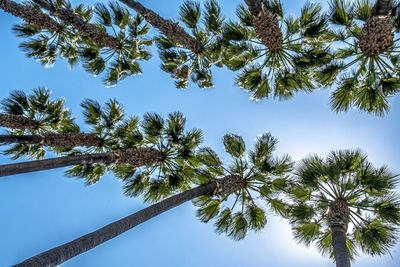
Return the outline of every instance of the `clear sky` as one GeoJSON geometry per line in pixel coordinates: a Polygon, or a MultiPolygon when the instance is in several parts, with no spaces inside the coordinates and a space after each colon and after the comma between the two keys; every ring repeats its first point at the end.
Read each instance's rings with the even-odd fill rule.
{"type": "MultiPolygon", "coordinates": [[[[11,90],[23,90],[28,93],[37,86],[44,86],[51,89],[54,97],[64,97],[82,126],[79,103],[87,97],[103,102],[114,96],[124,105],[127,113],[141,115],[148,111],[159,112],[164,115],[176,110],[182,111],[187,117],[188,127],[200,127],[205,133],[205,144],[214,148],[225,160],[230,158],[223,151],[221,138],[226,132],[241,133],[249,146],[253,143],[255,136],[268,131],[280,139],[278,154],[289,153],[296,161],[313,152],[323,155],[333,149],[361,148],[369,154],[369,159],[376,165],[388,164],[396,173],[400,173],[399,137],[400,97],[391,99],[392,111],[384,118],[378,118],[353,110],[346,114],[337,115],[329,109],[329,89],[316,90],[312,95],[299,94],[292,101],[280,102],[271,100],[256,102],[248,101],[249,95],[234,85],[234,74],[224,69],[215,71],[215,88],[203,90],[191,84],[187,90],[176,89],[171,78],[159,68],[160,63],[156,56],[143,66],[144,74],[128,78],[111,88],[103,86],[99,77],[92,77],[79,67],[70,70],[63,60],[57,61],[54,67],[46,69],[32,59],[27,59],[17,46],[20,41],[11,31],[11,26],[21,21],[0,10],[0,47],[1,55],[0,72],[1,82],[0,99],[6,97],[11,90]]],[[[214,233],[212,224],[202,224],[195,216],[195,210],[191,203],[187,203],[137,227],[106,243],[67,262],[63,266],[123,267],[128,266],[150,267],[154,266],[191,267],[210,266],[214,267],[271,266],[334,266],[331,260],[322,257],[313,247],[307,248],[292,240],[289,226],[285,221],[269,214],[265,231],[257,234],[252,233],[243,241],[235,242],[222,235],[214,233]]],[[[142,200],[123,197],[120,183],[111,175],[103,177],[100,182],[92,186],[85,186],[82,180],[63,177],[63,169],[0,178],[0,266],[9,266],[48,249],[65,243],[143,208],[142,200]]],[[[400,245],[396,246],[388,256],[374,258],[366,256],[360,256],[354,266],[398,266],[400,259],[400,245]]],[[[168,18],[177,18],[177,7],[183,1],[165,0],[146,0],[141,2],[168,18]]],[[[242,0],[219,0],[225,15],[232,17],[236,7],[242,0]]],[[[305,0],[282,0],[288,13],[298,13],[305,0]]],[[[12,161],[0,155],[0,163],[4,164],[12,161]]],[[[84,2],[76,0],[72,3],[84,2]]]]}

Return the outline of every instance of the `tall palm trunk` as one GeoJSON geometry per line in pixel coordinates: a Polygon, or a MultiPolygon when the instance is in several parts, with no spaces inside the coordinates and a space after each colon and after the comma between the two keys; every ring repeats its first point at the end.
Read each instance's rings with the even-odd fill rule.
{"type": "Polygon", "coordinates": [[[152,10],[146,8],[137,1],[129,0],[119,0],[137,12],[144,17],[145,20],[154,27],[158,29],[166,36],[171,40],[177,43],[190,50],[196,54],[201,54],[203,50],[203,46],[194,38],[189,34],[181,27],[178,24],[171,21],[163,18],[152,10]]]}
{"type": "Polygon", "coordinates": [[[0,135],[0,143],[7,144],[17,143],[28,144],[41,144],[45,146],[54,147],[72,148],[81,146],[92,147],[97,147],[103,145],[103,139],[99,137],[94,134],[89,134],[78,132],[70,132],[68,133],[53,134],[33,135],[0,135]]]}
{"type": "Polygon", "coordinates": [[[270,11],[266,9],[265,5],[259,0],[245,0],[253,19],[254,28],[259,38],[264,45],[271,51],[277,51],[283,48],[283,35],[278,23],[276,16],[270,11]]]}
{"type": "Polygon", "coordinates": [[[107,225],[106,226],[63,245],[56,247],[31,258],[15,266],[19,267],[38,266],[56,266],[107,241],[160,214],[191,200],[203,195],[230,194],[243,188],[246,184],[242,177],[234,175],[230,175],[218,180],[213,180],[197,187],[171,197],[117,221],[107,225]]]}
{"type": "Polygon", "coordinates": [[[350,261],[349,252],[347,247],[346,234],[348,227],[350,212],[346,202],[343,200],[334,200],[330,205],[328,215],[329,224],[332,235],[332,239],[334,255],[337,267],[350,267],[350,261]]]}
{"type": "Polygon", "coordinates": [[[393,26],[390,15],[393,8],[393,0],[378,0],[374,6],[371,11],[369,19],[365,23],[359,38],[359,46],[362,52],[366,55],[370,56],[374,56],[379,55],[388,50],[394,43],[394,39],[393,26]]]}
{"type": "Polygon", "coordinates": [[[44,9],[49,10],[50,14],[55,16],[69,24],[73,26],[82,34],[93,41],[97,43],[111,48],[117,50],[121,50],[122,46],[121,42],[116,38],[111,36],[104,31],[100,29],[94,25],[86,21],[77,15],[72,11],[62,7],[58,7],[50,3],[46,0],[32,0],[37,4],[44,9]]]}
{"type": "Polygon", "coordinates": [[[134,167],[138,167],[152,164],[164,161],[164,156],[162,152],[152,148],[141,147],[141,148],[124,149],[111,152],[100,153],[79,155],[69,156],[50,159],[39,160],[12,164],[0,165],[0,177],[12,175],[46,170],[76,165],[85,164],[100,163],[109,164],[113,163],[120,164],[129,164],[134,167]]]}
{"type": "Polygon", "coordinates": [[[41,124],[37,121],[33,120],[20,115],[0,114],[0,126],[2,127],[6,127],[12,129],[38,129],[40,125],[41,124]]]}
{"type": "Polygon", "coordinates": [[[30,6],[22,5],[15,2],[11,0],[0,0],[0,8],[9,13],[24,20],[29,23],[39,27],[43,29],[46,29],[53,32],[61,32],[63,29],[63,27],[46,14],[37,9],[30,6]]]}

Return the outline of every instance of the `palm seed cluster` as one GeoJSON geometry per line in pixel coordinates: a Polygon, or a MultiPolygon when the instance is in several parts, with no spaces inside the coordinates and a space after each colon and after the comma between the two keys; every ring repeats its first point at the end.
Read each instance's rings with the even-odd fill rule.
{"type": "MultiPolygon", "coordinates": [[[[306,245],[314,244],[321,253],[333,259],[338,267],[349,267],[360,251],[374,256],[388,254],[396,243],[400,220],[400,199],[397,193],[398,176],[385,167],[374,167],[360,150],[334,150],[325,158],[314,155],[295,163],[289,155],[276,156],[278,140],[269,133],[260,134],[250,150],[240,135],[229,133],[223,136],[222,143],[231,159],[225,163],[215,151],[202,145],[203,133],[197,128],[186,130],[186,117],[179,110],[164,117],[155,113],[146,113],[141,119],[137,116],[127,116],[122,105],[115,98],[102,103],[86,98],[81,105],[85,125],[80,127],[63,99],[52,100],[50,89],[38,88],[28,95],[21,91],[14,91],[1,102],[0,126],[7,129],[0,137],[0,144],[8,146],[2,153],[16,159],[29,157],[29,161],[0,165],[0,177],[66,167],[66,176],[82,178],[89,186],[108,173],[114,174],[123,186],[124,194],[129,197],[142,197],[150,206],[86,235],[32,257],[14,266],[56,266],[107,241],[160,214],[186,202],[192,201],[202,222],[214,221],[215,231],[237,241],[245,238],[249,231],[259,232],[265,228],[268,214],[276,214],[291,223],[295,240],[306,245]]],[[[226,68],[236,73],[235,83],[257,100],[293,98],[298,92],[312,93],[316,88],[331,87],[331,108],[339,113],[354,108],[381,117],[390,111],[389,99],[400,91],[400,51],[396,32],[400,31],[400,4],[392,0],[356,0],[330,0],[328,10],[319,3],[306,3],[298,15],[287,15],[281,0],[245,0],[236,9],[237,19],[226,19],[217,0],[194,1],[184,0],[178,13],[179,21],[168,19],[132,0],[122,0],[88,6],[83,3],[75,6],[66,0],[36,0],[26,1],[0,0],[0,9],[25,21],[12,28],[18,37],[23,38],[20,47],[28,57],[38,60],[42,65],[51,66],[60,58],[67,60],[70,67],[80,64],[86,71],[95,76],[102,74],[105,86],[115,86],[123,79],[142,73],[140,62],[151,60],[153,44],[157,47],[162,69],[174,79],[177,88],[187,88],[191,80],[201,88],[213,87],[213,67],[226,68]]]]}

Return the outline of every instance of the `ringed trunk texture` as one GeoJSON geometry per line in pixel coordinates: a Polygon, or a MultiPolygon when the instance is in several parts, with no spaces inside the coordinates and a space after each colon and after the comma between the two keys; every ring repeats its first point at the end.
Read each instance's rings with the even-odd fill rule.
{"type": "Polygon", "coordinates": [[[129,164],[134,167],[138,167],[155,163],[160,162],[164,159],[163,153],[152,148],[141,147],[143,148],[136,148],[120,150],[111,152],[80,155],[71,156],[40,160],[12,164],[0,165],[0,177],[12,175],[47,170],[70,166],[83,164],[102,163],[109,164],[113,163],[118,164],[129,164]]]}
{"type": "Polygon", "coordinates": [[[20,115],[19,115],[0,114],[0,126],[2,127],[6,127],[12,129],[38,129],[40,125],[41,124],[37,121],[33,120],[20,115]]]}
{"type": "Polygon", "coordinates": [[[58,7],[52,4],[45,0],[32,0],[37,4],[44,9],[49,10],[50,14],[55,16],[69,24],[73,26],[82,34],[93,41],[97,43],[111,48],[115,50],[121,50],[122,46],[121,42],[116,38],[111,36],[104,31],[100,29],[94,25],[86,21],[66,8],[58,7]]]}
{"type": "Polygon", "coordinates": [[[330,229],[332,234],[332,238],[334,255],[337,267],[350,267],[350,261],[349,252],[347,247],[346,236],[350,215],[350,211],[347,204],[345,200],[336,200],[330,203],[328,214],[328,218],[330,229]]]}
{"type": "Polygon", "coordinates": [[[34,25],[43,29],[46,29],[53,32],[61,32],[64,28],[54,20],[51,17],[37,9],[30,6],[19,4],[11,0],[0,0],[0,8],[9,13],[17,17],[21,18],[28,23],[34,25]]]}
{"type": "Polygon", "coordinates": [[[45,146],[55,147],[72,148],[81,146],[90,147],[95,146],[97,147],[103,145],[103,139],[98,137],[93,134],[87,134],[79,132],[71,132],[69,133],[51,134],[37,135],[0,135],[0,143],[7,144],[17,143],[30,144],[41,144],[45,146]]]}
{"type": "Polygon", "coordinates": [[[362,52],[366,55],[370,56],[374,56],[379,55],[388,50],[394,43],[394,38],[393,25],[391,21],[391,13],[393,6],[393,0],[378,0],[372,9],[370,15],[370,17],[365,23],[359,38],[359,46],[362,52]]]}
{"type": "Polygon", "coordinates": [[[129,0],[120,0],[120,1],[136,11],[150,24],[154,27],[160,30],[166,37],[175,42],[190,50],[196,54],[201,54],[203,50],[203,46],[194,38],[183,29],[179,24],[163,18],[152,10],[146,8],[137,1],[129,0]]]}
{"type": "Polygon", "coordinates": [[[278,23],[276,16],[270,11],[266,7],[260,0],[245,0],[249,10],[252,15],[254,27],[255,30],[262,43],[271,51],[277,51],[283,48],[283,35],[278,23]]]}
{"type": "Polygon", "coordinates": [[[58,265],[105,242],[133,228],[138,225],[151,219],[162,213],[200,196],[214,194],[227,193],[238,185],[240,180],[245,181],[239,176],[231,175],[221,179],[211,181],[192,189],[176,195],[159,202],[117,221],[107,225],[106,226],[63,245],[54,248],[28,259],[20,264],[15,265],[15,267],[30,267],[43,266],[48,267],[58,265]],[[229,185],[232,181],[236,186],[229,185]],[[215,192],[220,191],[220,193],[215,192]]]}

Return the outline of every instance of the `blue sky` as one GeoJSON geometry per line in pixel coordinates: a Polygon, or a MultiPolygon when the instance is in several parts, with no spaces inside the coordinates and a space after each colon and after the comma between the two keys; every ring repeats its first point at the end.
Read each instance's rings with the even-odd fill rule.
{"type": "MultiPolygon", "coordinates": [[[[51,89],[54,97],[65,97],[67,106],[71,108],[82,126],[79,104],[85,98],[93,98],[101,102],[116,97],[125,107],[126,113],[141,115],[151,110],[165,115],[178,109],[186,115],[189,128],[196,127],[204,130],[205,144],[214,148],[225,160],[230,158],[223,151],[221,138],[226,132],[241,133],[248,145],[252,144],[256,136],[267,131],[279,138],[278,154],[289,153],[296,161],[311,153],[324,155],[333,149],[362,148],[375,165],[389,165],[396,173],[400,173],[399,139],[400,123],[400,97],[391,99],[392,111],[384,118],[378,118],[352,110],[346,114],[336,114],[329,109],[329,89],[316,90],[312,95],[299,94],[292,101],[280,102],[271,100],[254,102],[248,100],[250,95],[234,86],[234,74],[224,69],[215,71],[215,88],[203,90],[191,84],[187,90],[176,89],[171,78],[160,70],[157,56],[143,65],[143,75],[127,78],[115,87],[106,88],[99,77],[92,77],[79,67],[70,70],[63,60],[57,61],[54,67],[46,69],[32,59],[27,59],[18,47],[19,40],[11,31],[11,26],[21,21],[0,10],[2,61],[0,65],[1,85],[0,98],[6,97],[11,90],[23,90],[28,93],[37,86],[44,86],[51,89]]],[[[290,228],[284,220],[269,215],[267,227],[262,233],[250,234],[244,241],[236,242],[214,233],[212,223],[204,224],[198,221],[190,202],[161,215],[110,241],[67,262],[62,266],[144,266],[214,266],[218,267],[261,266],[334,266],[331,260],[322,257],[313,249],[298,245],[291,239],[290,228]]],[[[10,266],[36,254],[69,241],[132,213],[144,207],[140,199],[127,198],[122,195],[121,184],[112,176],[105,176],[98,184],[87,187],[82,180],[63,177],[63,169],[0,178],[0,217],[0,266],[10,266]]],[[[366,256],[360,256],[354,266],[396,266],[400,260],[400,245],[392,250],[393,259],[389,256],[373,258],[366,256]]],[[[143,4],[169,18],[177,18],[177,7],[182,1],[145,0],[143,4]]],[[[235,9],[241,0],[219,0],[226,17],[232,17],[235,9]]],[[[304,1],[282,0],[288,13],[298,13],[304,1]]],[[[4,156],[0,156],[0,164],[12,162],[4,156]]]]}

